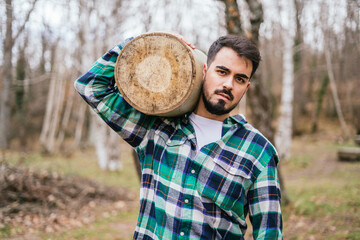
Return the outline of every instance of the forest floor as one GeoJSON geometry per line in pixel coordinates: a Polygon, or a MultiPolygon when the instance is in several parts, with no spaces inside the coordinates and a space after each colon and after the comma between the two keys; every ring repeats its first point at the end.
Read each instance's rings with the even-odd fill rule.
{"type": "MultiPolygon", "coordinates": [[[[0,239],[70,239],[93,240],[97,239],[112,240],[131,239],[136,224],[138,211],[138,192],[139,184],[129,150],[124,159],[124,169],[117,172],[100,171],[97,166],[95,154],[91,149],[75,153],[71,157],[55,156],[44,156],[38,153],[21,154],[16,152],[7,152],[5,156],[6,164],[0,165],[0,188],[1,192],[0,201],[0,239]],[[25,194],[27,190],[37,187],[36,194],[25,194]],[[8,186],[4,184],[5,172],[8,186]],[[8,187],[8,195],[2,190],[8,187]],[[27,204],[18,204],[28,199],[27,204]]],[[[294,138],[292,146],[292,157],[288,160],[281,161],[280,166],[286,192],[290,199],[290,203],[282,207],[285,239],[296,240],[328,239],[332,240],[354,239],[360,239],[360,162],[338,162],[337,157],[337,150],[343,146],[355,146],[351,143],[339,143],[338,133],[326,131],[320,131],[315,135],[305,135],[294,138]]]]}

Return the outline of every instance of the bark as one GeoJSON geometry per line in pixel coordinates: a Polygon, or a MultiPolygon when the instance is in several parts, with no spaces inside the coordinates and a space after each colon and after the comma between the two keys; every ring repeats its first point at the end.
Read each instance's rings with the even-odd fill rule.
{"type": "MultiPolygon", "coordinates": [[[[56,92],[55,96],[53,96],[54,100],[53,101],[52,112],[51,116],[49,133],[48,135],[44,146],[46,151],[49,153],[54,153],[57,149],[57,147],[56,136],[59,129],[62,110],[63,102],[64,102],[65,88],[65,81],[57,79],[56,80],[56,92]]],[[[55,77],[58,78],[58,76],[55,77]]]]}
{"type": "Polygon", "coordinates": [[[40,138],[40,142],[44,149],[45,151],[46,149],[45,145],[46,147],[47,137],[48,136],[50,129],[51,119],[54,102],[54,98],[56,89],[56,80],[52,73],[50,80],[50,85],[48,94],[46,107],[44,120],[43,121],[41,133],[40,138]]]}
{"type": "MultiPolygon", "coordinates": [[[[60,123],[61,115],[63,108],[63,104],[65,97],[65,90],[66,84],[65,80],[59,79],[62,78],[58,76],[54,67],[55,66],[57,46],[56,43],[51,46],[51,59],[50,63],[52,67],[51,72],[50,85],[47,99],[45,116],[43,122],[40,138],[41,145],[45,153],[54,153],[57,149],[57,144],[56,137],[60,128],[60,123]]],[[[44,52],[47,49],[43,49],[44,52]]]]}
{"type": "Polygon", "coordinates": [[[338,117],[344,134],[344,138],[347,139],[349,138],[350,134],[345,121],[338,96],[336,84],[334,76],[333,69],[331,61],[331,57],[329,49],[327,45],[325,45],[325,56],[327,69],[329,77],[331,90],[335,106],[336,112],[338,117]]]}
{"type": "Polygon", "coordinates": [[[0,110],[0,148],[4,149],[8,148],[8,141],[10,117],[10,97],[11,83],[13,79],[12,68],[12,49],[14,44],[14,40],[12,36],[12,31],[13,11],[12,0],[5,0],[6,8],[6,30],[5,37],[3,45],[3,69],[2,78],[0,110]]]}
{"type": "Polygon", "coordinates": [[[108,156],[106,145],[106,133],[107,127],[103,122],[97,115],[93,115],[93,119],[95,128],[93,129],[94,133],[95,141],[94,143],[99,167],[103,170],[107,170],[108,156]]]}
{"type": "Polygon", "coordinates": [[[108,158],[107,169],[111,171],[122,170],[123,168],[122,159],[124,155],[126,146],[123,144],[126,144],[120,140],[122,140],[120,136],[117,133],[107,126],[106,126],[108,134],[106,135],[108,136],[107,141],[106,148],[107,146],[108,158]]]}
{"type": "Polygon", "coordinates": [[[22,126],[16,130],[16,136],[20,141],[21,148],[24,150],[26,149],[26,129],[28,128],[26,118],[27,120],[27,109],[26,104],[27,98],[26,96],[27,92],[25,91],[28,86],[28,81],[26,81],[26,65],[25,50],[26,42],[21,48],[20,47],[18,58],[16,65],[16,81],[21,82],[22,84],[14,86],[15,92],[15,121],[18,126],[22,126]]]}
{"type": "Polygon", "coordinates": [[[283,79],[280,112],[280,116],[277,131],[275,135],[275,144],[277,147],[278,152],[281,159],[289,159],[292,139],[292,118],[293,108],[294,86],[294,75],[293,52],[293,40],[288,33],[284,33],[284,41],[283,64],[283,79]]]}
{"type": "Polygon", "coordinates": [[[326,91],[328,87],[329,82],[329,78],[327,74],[323,79],[321,85],[319,92],[318,90],[316,105],[315,111],[314,111],[312,119],[312,123],[311,132],[313,133],[317,132],[318,128],[318,120],[322,107],[324,96],[326,95],[326,91]]]}
{"type": "MultiPolygon", "coordinates": [[[[252,85],[249,89],[247,96],[248,96],[248,102],[251,110],[253,122],[254,126],[260,130],[271,142],[273,142],[274,136],[274,130],[272,125],[273,113],[273,105],[272,96],[270,90],[266,85],[262,75],[260,67],[255,74],[252,79],[252,85]]],[[[257,0],[253,1],[249,0],[245,0],[248,4],[251,14],[250,20],[251,26],[251,31],[248,37],[252,41],[259,47],[259,32],[260,26],[263,21],[263,11],[262,7],[261,2],[257,0]]]]}
{"type": "Polygon", "coordinates": [[[84,127],[87,113],[87,106],[84,104],[80,104],[78,108],[77,109],[77,120],[76,125],[74,138],[71,149],[76,150],[74,149],[78,149],[81,142],[84,127]]]}
{"type": "Polygon", "coordinates": [[[65,133],[67,129],[67,127],[69,123],[73,105],[74,100],[75,96],[75,91],[73,90],[73,86],[72,82],[68,82],[66,87],[68,95],[66,95],[66,103],[65,107],[64,112],[61,123],[61,127],[58,136],[57,141],[60,147],[62,147],[63,142],[65,138],[65,133]]]}
{"type": "Polygon", "coordinates": [[[302,73],[303,69],[303,50],[302,50],[304,43],[302,31],[301,21],[301,17],[304,5],[303,0],[294,0],[295,11],[296,33],[294,41],[294,55],[293,59],[294,65],[294,72],[295,76],[294,87],[296,90],[294,93],[294,98],[295,100],[293,104],[294,111],[293,112],[294,117],[293,118],[293,130],[294,134],[299,133],[301,130],[298,125],[301,120],[301,116],[307,113],[305,108],[307,99],[304,93],[304,89],[306,78],[304,78],[302,73]]]}
{"type": "Polygon", "coordinates": [[[225,14],[226,28],[228,33],[231,34],[236,34],[241,35],[243,32],[240,19],[240,14],[237,2],[235,1],[237,0],[221,0],[225,5],[225,14]]]}
{"type": "Polygon", "coordinates": [[[124,146],[120,143],[121,137],[111,129],[104,123],[102,119],[98,117],[95,113],[92,113],[93,128],[92,129],[93,138],[93,142],[95,146],[98,162],[99,167],[103,170],[108,170],[113,171],[120,170],[123,168],[121,159],[121,155],[124,151],[124,146]]]}

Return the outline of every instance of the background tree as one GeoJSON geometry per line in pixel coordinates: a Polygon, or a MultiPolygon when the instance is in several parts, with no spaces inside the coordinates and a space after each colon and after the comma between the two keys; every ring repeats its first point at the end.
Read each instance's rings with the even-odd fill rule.
{"type": "Polygon", "coordinates": [[[292,35],[293,21],[293,17],[291,9],[293,9],[291,2],[287,2],[287,5],[283,7],[287,9],[285,18],[288,19],[287,26],[284,26],[282,32],[283,44],[284,46],[282,50],[283,58],[283,66],[282,87],[280,109],[280,113],[277,130],[276,132],[274,141],[281,159],[285,160],[289,159],[291,150],[292,134],[293,108],[294,90],[294,60],[293,56],[294,38],[292,35]]]}
{"type": "Polygon", "coordinates": [[[22,23],[18,23],[18,26],[20,26],[14,34],[13,33],[14,22],[13,5],[13,0],[5,0],[6,16],[6,29],[5,38],[2,39],[3,43],[3,57],[2,80],[0,110],[0,148],[5,150],[8,146],[8,144],[10,117],[10,112],[11,86],[13,79],[13,72],[12,74],[13,66],[12,62],[13,58],[13,49],[15,42],[23,32],[25,28],[26,23],[29,21],[31,13],[32,13],[35,7],[37,0],[33,1],[28,11],[26,11],[24,20],[22,23]]]}

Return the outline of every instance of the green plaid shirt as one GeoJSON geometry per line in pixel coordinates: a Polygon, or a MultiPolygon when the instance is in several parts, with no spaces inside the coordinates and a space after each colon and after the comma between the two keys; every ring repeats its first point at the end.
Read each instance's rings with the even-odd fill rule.
{"type": "Polygon", "coordinates": [[[141,163],[142,173],[140,196],[140,211],[133,239],[243,239],[247,226],[245,219],[248,213],[253,227],[253,233],[254,239],[282,239],[282,219],[280,207],[280,191],[277,170],[278,157],[275,149],[269,142],[240,115],[229,117],[223,122],[222,139],[204,146],[197,154],[196,147],[196,138],[194,129],[186,115],[176,118],[165,118],[145,115],[139,112],[129,105],[122,97],[115,84],[114,77],[114,66],[119,53],[129,39],[108,52],[94,64],[90,70],[79,78],[75,83],[76,89],[90,106],[99,114],[102,119],[137,151],[141,163]]]}

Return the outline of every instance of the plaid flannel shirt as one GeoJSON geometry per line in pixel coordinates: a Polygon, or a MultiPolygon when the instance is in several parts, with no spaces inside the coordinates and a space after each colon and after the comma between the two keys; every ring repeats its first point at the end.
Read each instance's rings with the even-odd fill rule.
{"type": "Polygon", "coordinates": [[[133,239],[243,239],[247,226],[245,219],[248,213],[253,227],[253,239],[282,239],[282,219],[280,207],[280,191],[277,170],[278,157],[275,149],[269,142],[240,115],[229,117],[223,123],[222,138],[216,142],[205,145],[197,154],[195,133],[187,115],[175,118],[165,118],[145,115],[131,107],[122,97],[116,86],[114,79],[114,67],[118,54],[129,39],[108,52],[94,64],[90,70],[79,78],[75,83],[75,88],[85,100],[100,116],[104,121],[136,150],[139,156],[142,172],[140,195],[140,211],[133,239]]]}

